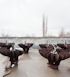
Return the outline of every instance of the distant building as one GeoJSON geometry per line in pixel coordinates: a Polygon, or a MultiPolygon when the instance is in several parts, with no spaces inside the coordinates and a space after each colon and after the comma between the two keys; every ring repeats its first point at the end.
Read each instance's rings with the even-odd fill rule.
{"type": "Polygon", "coordinates": [[[70,37],[70,32],[68,32],[63,36],[67,37],[70,37]]]}
{"type": "Polygon", "coordinates": [[[64,29],[63,27],[60,32],[59,37],[64,37],[65,34],[64,29]]]}
{"type": "Polygon", "coordinates": [[[60,37],[70,37],[70,32],[66,32],[68,33],[64,32],[64,28],[62,28],[60,33],[59,36],[60,37]]]}

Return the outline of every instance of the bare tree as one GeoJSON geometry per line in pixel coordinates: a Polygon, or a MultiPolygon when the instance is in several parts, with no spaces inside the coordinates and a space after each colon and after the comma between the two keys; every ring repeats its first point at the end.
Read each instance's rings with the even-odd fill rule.
{"type": "Polygon", "coordinates": [[[2,33],[1,33],[1,37],[12,37],[7,33],[8,34],[2,33]]]}

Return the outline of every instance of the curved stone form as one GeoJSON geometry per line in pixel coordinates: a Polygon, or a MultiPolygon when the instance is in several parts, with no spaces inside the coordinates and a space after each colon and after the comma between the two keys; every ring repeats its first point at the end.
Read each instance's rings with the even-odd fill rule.
{"type": "Polygon", "coordinates": [[[58,44],[56,45],[63,49],[66,49],[67,47],[67,45],[63,44],[58,44]]]}
{"type": "Polygon", "coordinates": [[[17,50],[11,51],[5,47],[1,47],[0,49],[0,53],[5,56],[8,56],[9,57],[11,62],[11,67],[12,65],[13,64],[17,65],[18,63],[18,57],[23,54],[23,51],[17,50]]]}
{"type": "Polygon", "coordinates": [[[68,44],[66,49],[56,49],[56,53],[57,51],[59,55],[59,59],[61,60],[64,60],[70,57],[70,47],[68,47],[68,44]]]}
{"type": "Polygon", "coordinates": [[[47,45],[49,44],[40,44],[38,45],[42,48],[47,48],[47,45]]]}
{"type": "Polygon", "coordinates": [[[0,43],[0,47],[6,47],[8,49],[12,48],[10,47],[14,48],[15,43],[6,43],[8,44],[4,43],[0,43]]]}
{"type": "Polygon", "coordinates": [[[46,49],[48,48],[41,48],[39,51],[40,54],[44,57],[48,59],[49,64],[56,66],[57,66],[58,69],[58,66],[62,60],[64,60],[70,57],[70,44],[67,44],[65,49],[65,47],[62,43],[61,46],[63,48],[59,49],[60,48],[56,49],[55,53],[56,51],[56,54],[51,53],[51,50],[48,50],[51,48],[46,49]]]}
{"type": "Polygon", "coordinates": [[[24,53],[28,53],[29,49],[29,48],[33,46],[33,43],[28,43],[24,44],[20,43],[19,45],[18,43],[19,47],[23,48],[24,53]]]}
{"type": "Polygon", "coordinates": [[[54,47],[51,45],[49,45],[45,48],[43,48],[39,49],[39,53],[44,57],[48,59],[49,62],[49,56],[50,52],[54,50],[54,47]]]}

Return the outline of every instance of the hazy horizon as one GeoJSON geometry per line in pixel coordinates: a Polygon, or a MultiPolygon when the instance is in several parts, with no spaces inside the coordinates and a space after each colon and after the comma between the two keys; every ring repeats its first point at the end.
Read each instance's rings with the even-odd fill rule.
{"type": "Polygon", "coordinates": [[[47,17],[47,35],[51,35],[58,36],[58,35],[63,27],[65,32],[70,32],[70,21],[69,23],[70,17],[70,1],[68,0],[57,0],[59,1],[53,0],[11,0],[13,1],[7,0],[0,0],[0,37],[3,34],[7,35],[5,34],[7,34],[11,36],[42,36],[42,32],[43,16],[44,13],[45,17],[46,19],[47,17]]]}

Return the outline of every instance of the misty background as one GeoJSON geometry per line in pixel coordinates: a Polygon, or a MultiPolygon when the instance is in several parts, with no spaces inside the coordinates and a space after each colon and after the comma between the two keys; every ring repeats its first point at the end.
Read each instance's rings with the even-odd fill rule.
{"type": "Polygon", "coordinates": [[[43,14],[47,20],[47,36],[52,36],[50,35],[57,36],[62,32],[62,31],[66,33],[67,31],[69,34],[70,30],[69,31],[70,27],[70,0],[0,0],[0,36],[6,36],[4,35],[11,36],[20,36],[18,37],[25,36],[42,36],[42,32],[43,18],[43,14]]]}

